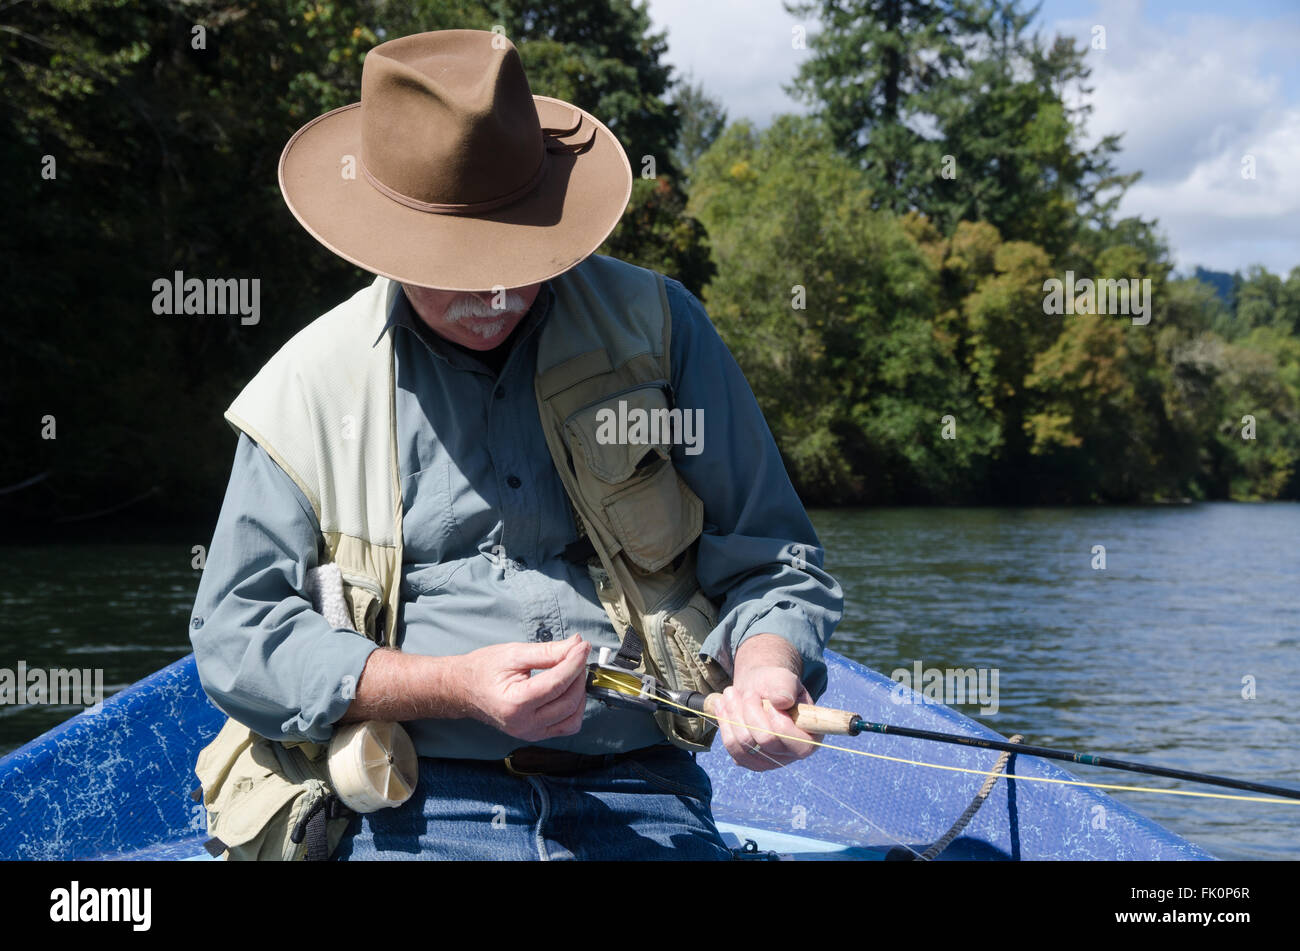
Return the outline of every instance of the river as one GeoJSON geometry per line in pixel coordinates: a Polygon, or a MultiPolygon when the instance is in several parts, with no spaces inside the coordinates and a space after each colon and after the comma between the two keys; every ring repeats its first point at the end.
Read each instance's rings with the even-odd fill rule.
{"type": "MultiPolygon", "coordinates": [[[[831,647],[886,674],[902,669],[981,668],[997,672],[997,710],[976,701],[957,708],[1005,734],[1023,733],[1025,741],[1300,787],[1300,504],[1224,504],[1107,508],[817,510],[811,513],[828,554],[827,566],[845,588],[846,614],[831,647]]],[[[99,668],[109,694],[188,653],[187,620],[198,579],[189,542],[175,545],[62,545],[0,548],[0,668],[99,668]]],[[[1118,792],[1129,805],[1224,858],[1300,858],[1296,837],[1300,807],[1118,792]]],[[[0,755],[76,713],[76,707],[0,705],[0,755]]],[[[1077,766],[1075,774],[1095,781],[1162,785],[1146,778],[1077,766]]]]}

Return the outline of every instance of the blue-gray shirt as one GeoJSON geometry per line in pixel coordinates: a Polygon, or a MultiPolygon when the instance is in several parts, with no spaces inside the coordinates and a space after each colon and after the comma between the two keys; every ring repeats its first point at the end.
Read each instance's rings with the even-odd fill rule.
{"type": "MultiPolygon", "coordinates": [[[[394,338],[404,546],[400,647],[414,653],[447,657],[495,643],[560,639],[580,634],[595,647],[619,645],[584,566],[563,559],[562,551],[577,538],[572,512],[544,439],[533,388],[539,328],[554,302],[547,283],[515,333],[513,347],[498,377],[478,359],[419,325],[404,294],[396,295],[389,322],[394,338]]],[[[676,445],[671,455],[680,475],[704,502],[704,531],[699,540],[697,572],[702,588],[720,607],[718,624],[703,649],[731,670],[733,653],[748,635],[765,632],[786,637],[804,658],[804,681],[815,697],[825,688],[824,646],[842,615],[842,590],[822,568],[824,556],[748,384],[697,300],[677,281],[666,281],[672,316],[671,363],[676,406],[703,409],[702,451],[689,455],[676,445]]],[[[228,487],[193,609],[191,635],[203,688],[223,711],[268,738],[326,740],[346,710],[374,643],[352,631],[332,627],[303,596],[305,573],[318,562],[319,526],[312,508],[295,484],[253,440],[241,434],[228,487]]],[[[664,739],[650,715],[588,701],[582,732],[543,745],[591,753],[640,748],[664,739]]],[[[476,721],[428,719],[406,724],[421,756],[500,758],[523,743],[476,721]]]]}

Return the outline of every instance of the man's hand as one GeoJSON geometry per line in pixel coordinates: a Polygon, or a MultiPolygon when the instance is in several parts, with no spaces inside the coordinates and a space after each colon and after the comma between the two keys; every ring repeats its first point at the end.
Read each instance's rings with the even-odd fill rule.
{"type": "Polygon", "coordinates": [[[800,740],[820,741],[823,737],[800,730],[785,712],[797,703],[811,703],[812,699],[801,682],[802,658],[789,643],[777,635],[763,633],[748,637],[737,652],[732,686],[726,688],[713,708],[719,719],[719,731],[723,744],[737,764],[755,771],[776,769],[809,755],[818,748],[800,740]],[[764,728],[794,739],[785,739],[767,732],[764,728]]]}
{"type": "Polygon", "coordinates": [[[480,648],[466,654],[441,657],[414,655],[388,649],[372,651],[356,686],[355,696],[340,723],[371,719],[401,721],[429,718],[475,718],[519,739],[531,742],[579,732],[585,707],[585,667],[590,646],[579,637],[548,643],[510,643],[480,648]],[[542,671],[530,677],[532,669],[542,671]]]}
{"type": "Polygon", "coordinates": [[[460,657],[462,698],[468,715],[521,740],[533,742],[577,733],[581,727],[586,698],[586,667],[590,646],[578,636],[566,640],[547,643],[515,643],[487,646],[473,651],[460,657]],[[530,676],[533,669],[541,672],[530,676]]]}

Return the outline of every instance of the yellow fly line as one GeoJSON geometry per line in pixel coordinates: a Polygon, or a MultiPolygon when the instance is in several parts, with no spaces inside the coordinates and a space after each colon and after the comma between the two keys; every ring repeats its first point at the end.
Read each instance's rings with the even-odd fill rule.
{"type": "MultiPolygon", "coordinates": [[[[682,710],[691,715],[703,716],[716,722],[723,722],[800,743],[890,762],[987,777],[1005,775],[992,771],[938,764],[874,753],[829,743],[807,740],[768,729],[694,710],[665,697],[656,695],[656,701],[682,710]]],[[[1045,777],[1016,775],[1005,777],[1013,781],[1036,782],[1110,790],[1115,790],[1249,802],[1281,804],[1295,806],[1300,805],[1300,801],[1277,797],[1240,795],[1142,786],[1100,783],[1045,777]]],[[[593,684],[627,693],[639,693],[641,680],[634,675],[622,676],[598,669],[593,676],[593,684]]]]}

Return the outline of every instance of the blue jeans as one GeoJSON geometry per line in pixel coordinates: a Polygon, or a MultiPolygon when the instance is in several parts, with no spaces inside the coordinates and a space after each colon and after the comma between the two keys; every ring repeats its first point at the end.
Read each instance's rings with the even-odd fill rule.
{"type": "Polygon", "coordinates": [[[601,768],[567,777],[511,775],[499,761],[474,761],[421,758],[417,790],[404,806],[355,817],[333,857],[341,861],[376,860],[721,860],[733,857],[715,827],[710,808],[712,789],[709,777],[689,753],[671,746],[659,746],[601,768]]]}

